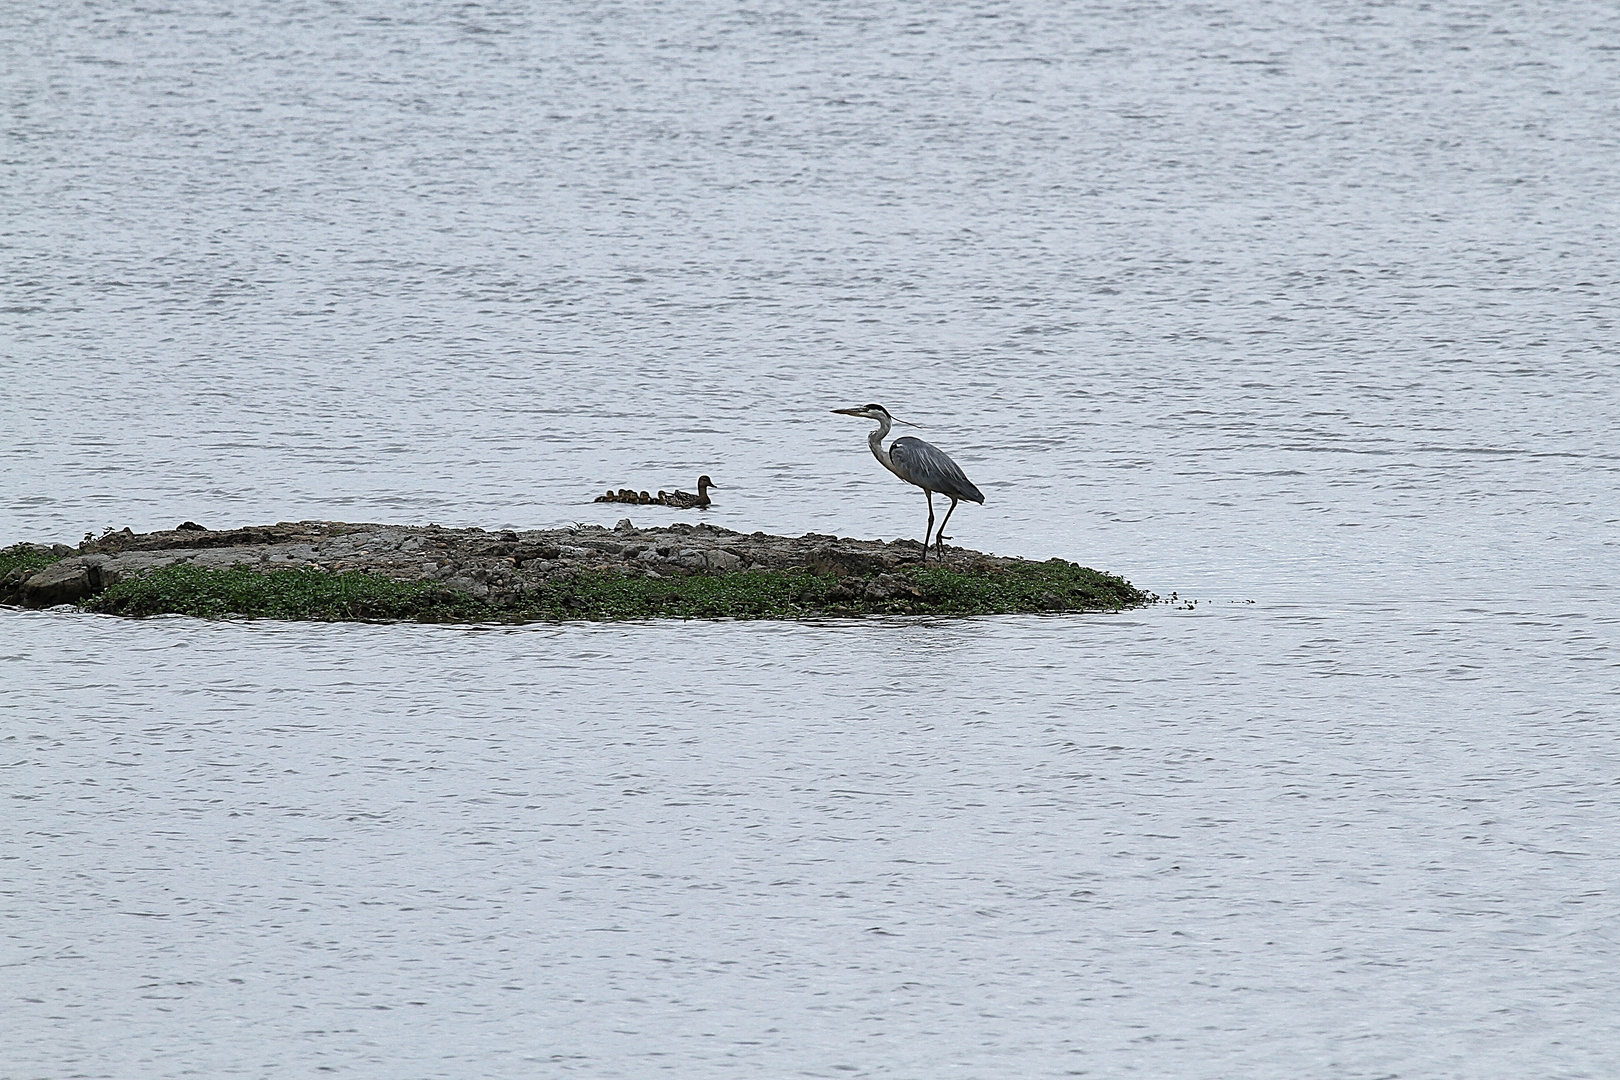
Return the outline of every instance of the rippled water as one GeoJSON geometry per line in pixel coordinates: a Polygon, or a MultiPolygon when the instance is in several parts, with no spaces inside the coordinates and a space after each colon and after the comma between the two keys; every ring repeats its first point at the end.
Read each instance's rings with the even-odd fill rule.
{"type": "Polygon", "coordinates": [[[1199,603],[1087,618],[453,628],[124,622],[60,612],[1,612],[0,1076],[805,1076],[1604,1077],[1620,1053],[1616,683],[1616,196],[1620,19],[1609,5],[885,5],[554,4],[534,7],[351,4],[200,7],[14,4],[0,26],[7,120],[0,345],[0,539],[75,540],[87,530],[319,518],[529,526],[612,519],[587,500],[602,487],[722,484],[709,520],[735,529],[893,537],[921,532],[923,502],[870,460],[863,424],[827,410],[879,400],[953,454],[988,497],[951,522],[964,546],[1080,560],[1199,603]]]}

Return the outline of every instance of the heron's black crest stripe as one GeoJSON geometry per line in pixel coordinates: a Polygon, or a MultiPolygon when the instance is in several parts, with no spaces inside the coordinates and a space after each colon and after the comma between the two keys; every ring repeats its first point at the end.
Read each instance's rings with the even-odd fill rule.
{"type": "Polygon", "coordinates": [[[882,405],[870,403],[863,407],[868,410],[874,410],[883,412],[887,415],[887,411],[882,405]]]}

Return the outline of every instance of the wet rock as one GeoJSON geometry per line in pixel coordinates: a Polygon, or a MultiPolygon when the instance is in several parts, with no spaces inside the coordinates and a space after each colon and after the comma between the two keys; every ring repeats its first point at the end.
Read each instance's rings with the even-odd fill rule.
{"type": "Polygon", "coordinates": [[[890,568],[896,562],[895,557],[828,544],[819,544],[805,557],[805,565],[816,572],[838,577],[866,575],[890,568]]]}
{"type": "Polygon", "coordinates": [[[20,592],[23,605],[34,609],[63,604],[76,603],[99,592],[99,575],[92,577],[92,568],[81,559],[70,559],[54,564],[34,573],[23,582],[20,592]]]}
{"type": "Polygon", "coordinates": [[[14,605],[21,603],[23,582],[38,571],[31,568],[18,567],[0,577],[0,604],[14,605]]]}

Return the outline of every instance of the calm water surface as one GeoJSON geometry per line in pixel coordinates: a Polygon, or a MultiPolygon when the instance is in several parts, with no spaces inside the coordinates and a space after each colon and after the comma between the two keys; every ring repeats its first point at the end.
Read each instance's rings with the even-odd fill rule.
{"type": "Polygon", "coordinates": [[[1085,562],[1196,603],[1077,618],[469,628],[278,625],[0,611],[0,1077],[1064,1076],[1607,1077],[1620,1053],[1620,972],[1616,327],[1620,18],[1609,4],[1236,4],[458,5],[12,6],[0,24],[7,141],[0,165],[0,540],[76,541],[85,531],[320,518],[530,527],[616,519],[588,499],[603,487],[723,484],[709,519],[737,530],[894,537],[920,533],[923,501],[870,460],[863,424],[827,410],[878,400],[953,454],[988,497],[951,522],[964,546],[1085,562]]]}

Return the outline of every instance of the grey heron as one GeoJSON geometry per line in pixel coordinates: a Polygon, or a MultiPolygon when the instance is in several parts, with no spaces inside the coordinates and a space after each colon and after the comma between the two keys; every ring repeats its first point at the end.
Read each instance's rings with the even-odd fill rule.
{"type": "Polygon", "coordinates": [[[896,438],[886,450],[882,442],[893,423],[916,426],[894,419],[881,404],[869,404],[863,407],[831,410],[835,413],[867,418],[876,421],[880,426],[869,434],[868,442],[872,453],[882,465],[901,479],[924,490],[929,512],[922,560],[926,562],[930,535],[934,536],[938,558],[943,559],[944,530],[960,499],[983,504],[984,496],[947,454],[929,443],[913,437],[896,438]],[[937,534],[932,533],[935,515],[931,496],[936,492],[949,497],[951,504],[937,534]]]}

